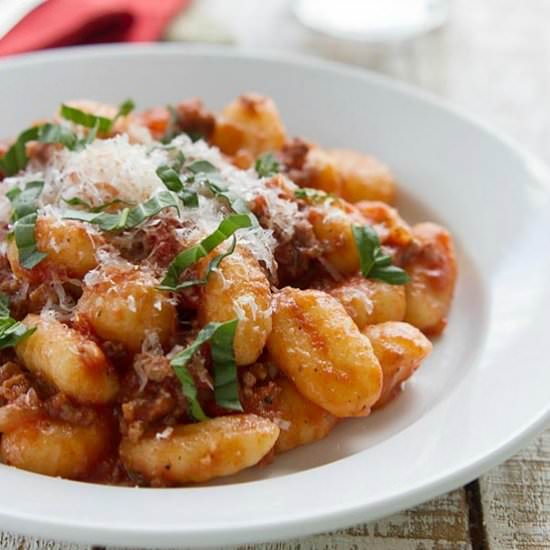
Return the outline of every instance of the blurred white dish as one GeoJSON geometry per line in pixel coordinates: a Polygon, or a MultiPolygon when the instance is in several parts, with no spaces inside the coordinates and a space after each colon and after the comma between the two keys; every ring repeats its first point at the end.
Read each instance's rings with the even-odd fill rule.
{"type": "Polygon", "coordinates": [[[328,146],[345,146],[371,153],[390,164],[401,183],[400,209],[410,221],[439,220],[450,228],[458,245],[460,277],[447,331],[400,398],[370,418],[345,422],[323,441],[283,455],[274,464],[209,486],[178,489],[141,489],[99,486],[49,478],[2,466],[0,472],[4,497],[0,503],[0,523],[7,530],[88,543],[131,546],[215,546],[299,536],[377,518],[410,506],[461,485],[507,457],[545,426],[550,416],[550,371],[543,343],[548,336],[546,314],[550,309],[550,255],[545,253],[550,232],[550,184],[545,168],[504,138],[436,100],[401,85],[367,73],[317,61],[265,54],[159,45],[134,47],[116,46],[54,51],[0,62],[0,105],[1,135],[10,136],[55,110],[62,99],[87,97],[116,103],[131,95],[142,108],[197,95],[215,109],[245,90],[255,90],[274,97],[291,134],[306,136],[328,146]]]}

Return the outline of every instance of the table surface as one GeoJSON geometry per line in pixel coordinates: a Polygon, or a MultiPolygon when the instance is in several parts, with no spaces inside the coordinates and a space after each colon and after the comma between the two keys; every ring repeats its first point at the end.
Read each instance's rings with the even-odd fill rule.
{"type": "MultiPolygon", "coordinates": [[[[453,0],[449,25],[415,41],[379,51],[368,48],[350,48],[314,37],[302,29],[290,16],[287,2],[283,0],[202,0],[172,30],[172,38],[187,38],[203,31],[205,19],[218,21],[223,32],[229,31],[241,45],[257,48],[266,47],[323,56],[368,67],[424,88],[453,102],[507,133],[550,163],[550,0],[531,0],[525,3],[514,0],[453,0]]],[[[242,550],[256,548],[262,550],[367,549],[371,550],[520,549],[550,549],[550,429],[518,455],[466,486],[414,508],[382,520],[299,540],[241,547],[242,550]]],[[[0,533],[0,547],[7,550],[91,550],[95,548],[0,533]]]]}

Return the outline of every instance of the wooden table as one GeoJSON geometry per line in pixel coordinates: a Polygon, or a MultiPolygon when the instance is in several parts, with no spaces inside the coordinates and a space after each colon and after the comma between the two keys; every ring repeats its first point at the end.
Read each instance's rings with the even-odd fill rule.
{"type": "MultiPolygon", "coordinates": [[[[452,17],[447,27],[409,44],[382,51],[362,50],[350,52],[338,45],[310,38],[289,16],[286,2],[278,0],[202,0],[199,10],[172,31],[176,35],[189,35],[189,19],[210,14],[218,17],[243,46],[267,47],[327,56],[368,66],[422,87],[447,98],[509,134],[550,163],[550,0],[455,0],[452,4],[452,17]]],[[[368,550],[550,549],[550,431],[547,431],[521,453],[467,486],[412,509],[383,520],[332,533],[309,537],[303,540],[242,547],[247,549],[276,550],[368,550]]],[[[3,533],[0,537],[0,548],[8,550],[91,550],[90,548],[45,541],[3,533]]]]}

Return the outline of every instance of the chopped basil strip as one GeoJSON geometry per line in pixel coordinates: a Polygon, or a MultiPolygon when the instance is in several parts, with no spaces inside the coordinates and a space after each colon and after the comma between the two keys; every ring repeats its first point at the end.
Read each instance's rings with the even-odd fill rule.
{"type": "Polygon", "coordinates": [[[64,104],[62,104],[60,108],[60,115],[65,119],[81,126],[88,128],[94,128],[97,123],[99,132],[107,132],[111,129],[112,123],[112,119],[106,117],[93,115],[93,114],[85,112],[77,108],[64,104]]]}
{"type": "Polygon", "coordinates": [[[101,212],[99,213],[76,210],[68,210],[63,214],[63,218],[84,221],[96,225],[104,231],[115,231],[131,229],[141,224],[147,219],[156,215],[162,210],[168,208],[178,208],[178,203],[176,197],[170,191],[162,191],[145,202],[132,208],[127,207],[116,213],[101,212]]]}
{"type": "Polygon", "coordinates": [[[198,160],[193,162],[189,165],[186,168],[190,171],[195,174],[202,173],[211,173],[218,172],[217,168],[212,164],[208,161],[204,160],[198,160]]]}
{"type": "Polygon", "coordinates": [[[192,357],[204,343],[210,341],[212,359],[214,367],[214,384],[215,398],[218,405],[228,409],[243,411],[239,398],[239,392],[236,363],[234,356],[234,337],[238,322],[236,319],[222,323],[209,323],[200,331],[194,341],[187,348],[176,355],[171,361],[171,365],[181,383],[183,393],[189,402],[191,415],[199,422],[208,418],[203,411],[197,398],[197,390],[187,366],[192,357]]]}
{"type": "Polygon", "coordinates": [[[160,140],[164,144],[168,144],[180,133],[179,128],[179,116],[177,110],[171,105],[167,105],[166,108],[171,116],[164,134],[160,140]]]}
{"type": "Polygon", "coordinates": [[[9,148],[4,157],[0,158],[0,169],[6,176],[10,176],[14,175],[25,168],[28,163],[28,157],[26,153],[26,144],[30,141],[37,141],[48,144],[61,144],[70,150],[80,150],[94,140],[97,132],[100,127],[100,116],[93,125],[85,138],[78,139],[77,135],[68,128],[58,124],[48,123],[24,130],[18,137],[13,145],[9,148]]]}
{"type": "Polygon", "coordinates": [[[12,205],[12,214],[11,219],[14,223],[19,219],[27,215],[35,212],[37,208],[36,202],[41,193],[44,186],[44,181],[31,181],[26,184],[23,190],[17,187],[12,188],[6,194],[12,205]]]}
{"type": "Polygon", "coordinates": [[[35,227],[37,219],[37,213],[31,213],[18,219],[14,227],[15,241],[18,249],[20,266],[30,270],[47,257],[46,253],[38,251],[36,244],[35,233],[35,227]]]}
{"type": "Polygon", "coordinates": [[[75,150],[79,141],[75,133],[68,128],[64,126],[56,124],[47,123],[39,127],[38,141],[51,144],[61,144],[71,150],[75,150]]]}
{"type": "Polygon", "coordinates": [[[77,108],[64,104],[61,105],[60,109],[60,113],[62,117],[76,124],[101,132],[109,132],[112,128],[117,119],[130,113],[134,109],[134,104],[132,100],[127,100],[120,105],[116,114],[113,119],[88,113],[77,108]]]}
{"type": "Polygon", "coordinates": [[[14,188],[7,192],[7,196],[10,200],[13,208],[11,219],[14,224],[13,232],[19,255],[19,261],[22,266],[27,269],[31,269],[43,260],[48,255],[37,250],[35,235],[35,227],[37,219],[37,200],[44,186],[44,181],[31,181],[26,184],[24,189],[14,188]]]}
{"type": "Polygon", "coordinates": [[[185,188],[184,185],[175,169],[167,165],[161,165],[155,172],[169,190],[174,192],[182,201],[185,206],[194,208],[198,207],[199,203],[198,194],[185,188]]]}
{"type": "Polygon", "coordinates": [[[73,197],[70,199],[62,199],[65,203],[71,206],[82,206],[88,210],[89,212],[96,213],[102,212],[112,206],[121,204],[125,205],[129,204],[119,199],[115,199],[106,203],[102,204],[98,206],[94,207],[89,203],[83,200],[78,197],[73,197]]]}
{"type": "Polygon", "coordinates": [[[242,411],[243,409],[239,397],[239,388],[237,372],[237,367],[234,352],[234,341],[238,320],[234,320],[219,324],[211,339],[211,352],[214,369],[214,383],[215,401],[219,406],[229,410],[242,411]]]}
{"type": "Polygon", "coordinates": [[[246,201],[241,197],[232,191],[225,189],[208,179],[205,179],[205,184],[215,196],[225,199],[228,203],[232,211],[239,214],[247,214],[252,215],[246,201]]]}
{"type": "Polygon", "coordinates": [[[134,100],[128,99],[119,105],[118,111],[113,120],[113,124],[118,118],[126,116],[131,112],[134,110],[135,106],[134,100]]]}
{"type": "Polygon", "coordinates": [[[28,162],[28,157],[26,153],[26,143],[38,139],[39,129],[38,127],[32,127],[22,132],[18,137],[15,142],[8,150],[4,156],[0,160],[0,170],[7,176],[11,176],[17,173],[24,168],[25,168],[28,162]]]}
{"type": "Polygon", "coordinates": [[[179,291],[194,286],[201,286],[207,284],[210,274],[218,269],[222,261],[227,257],[233,253],[236,245],[236,238],[233,234],[232,244],[227,251],[214,257],[209,263],[205,275],[202,279],[194,279],[185,281],[174,286],[160,285],[159,290],[179,291]]]}
{"type": "Polygon", "coordinates": [[[270,151],[258,157],[255,163],[255,170],[260,177],[267,177],[279,173],[280,169],[280,164],[276,157],[270,151]]]}
{"type": "Polygon", "coordinates": [[[10,314],[8,297],[4,294],[0,292],[0,349],[4,349],[8,347],[13,347],[20,341],[31,334],[37,329],[34,328],[28,329],[21,323],[13,319],[10,314]]]}
{"type": "Polygon", "coordinates": [[[238,229],[252,227],[252,221],[250,216],[245,214],[233,214],[224,219],[220,224],[216,230],[196,245],[181,252],[173,259],[168,268],[167,273],[161,283],[162,288],[172,289],[177,288],[180,275],[188,268],[202,258],[206,256],[220,244],[235,233],[238,229]]]}
{"type": "Polygon", "coordinates": [[[371,226],[367,225],[362,226],[354,224],[352,227],[352,232],[359,255],[361,272],[365,278],[377,279],[395,285],[402,285],[408,283],[410,279],[406,272],[402,269],[396,266],[392,265],[391,257],[383,253],[377,233],[371,226]]]}
{"type": "Polygon", "coordinates": [[[295,190],[294,195],[297,199],[305,200],[313,204],[318,204],[322,203],[326,201],[332,200],[336,197],[333,194],[327,193],[323,191],[311,188],[300,188],[295,190]]]}

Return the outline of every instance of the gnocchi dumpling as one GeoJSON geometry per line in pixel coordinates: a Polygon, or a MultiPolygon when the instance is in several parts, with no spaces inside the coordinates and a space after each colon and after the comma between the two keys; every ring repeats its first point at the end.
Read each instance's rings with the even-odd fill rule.
{"type": "Polygon", "coordinates": [[[379,397],[382,387],[382,371],[368,338],[360,332],[341,304],[334,298],[322,291],[285,288],[274,297],[273,328],[267,343],[269,355],[277,367],[292,380],[301,394],[335,416],[340,417],[366,415],[379,397]]]}
{"type": "Polygon", "coordinates": [[[161,345],[167,345],[175,331],[176,319],[176,309],[169,295],[157,288],[158,282],[145,272],[135,268],[111,266],[105,268],[86,286],[77,306],[78,323],[91,328],[101,339],[122,343],[132,352],[139,352],[148,333],[156,333],[161,345]]]}
{"type": "Polygon", "coordinates": [[[248,151],[254,158],[265,152],[280,150],[285,143],[286,137],[285,130],[273,100],[257,94],[250,93],[242,95],[226,106],[217,121],[211,141],[216,146],[224,153],[228,155],[235,155],[241,150],[248,151]]]}
{"type": "Polygon", "coordinates": [[[75,330],[54,319],[45,319],[30,313],[22,322],[29,328],[34,328],[35,332],[18,343],[15,348],[17,356],[30,371],[44,378],[60,390],[79,402],[93,404],[107,403],[113,400],[119,388],[117,375],[102,351],[96,344],[75,330]]]}
{"type": "Polygon", "coordinates": [[[407,323],[399,322],[387,322],[366,327],[364,332],[369,338],[383,371],[383,387],[381,395],[375,406],[377,408],[382,406],[392,399],[400,391],[402,383],[412,375],[422,362],[431,352],[432,344],[418,329],[407,323]]]}
{"type": "Polygon", "coordinates": [[[453,241],[448,231],[437,224],[426,222],[413,227],[414,242],[404,256],[404,267],[411,279],[406,286],[406,296],[407,306],[405,321],[415,326],[427,334],[434,335],[440,334],[447,324],[447,316],[453,296],[457,273],[457,269],[453,241]]]}
{"type": "Polygon", "coordinates": [[[166,436],[147,435],[135,443],[129,438],[123,438],[120,447],[120,457],[128,470],[137,473],[150,483],[160,485],[181,484],[207,481],[212,478],[230,475],[258,463],[273,447],[279,435],[279,427],[267,419],[251,414],[236,415],[220,417],[193,424],[175,426],[166,436]]]}
{"type": "Polygon", "coordinates": [[[75,425],[62,420],[42,419],[41,420],[24,424],[13,430],[3,434],[0,446],[1,459],[3,463],[33,472],[56,477],[61,477],[69,479],[80,479],[90,474],[99,461],[106,456],[113,447],[115,440],[111,422],[107,419],[101,419],[88,426],[75,425]]]}
{"type": "MultiPolygon", "coordinates": [[[[247,365],[253,363],[261,354],[272,326],[271,315],[271,292],[269,282],[258,262],[248,249],[239,245],[232,254],[224,259],[217,270],[211,273],[207,283],[202,290],[198,313],[202,325],[212,322],[225,322],[236,318],[239,320],[235,334],[234,345],[235,358],[238,365],[247,365]]],[[[207,268],[209,261],[205,261],[202,266],[203,274],[207,268]]]]}

